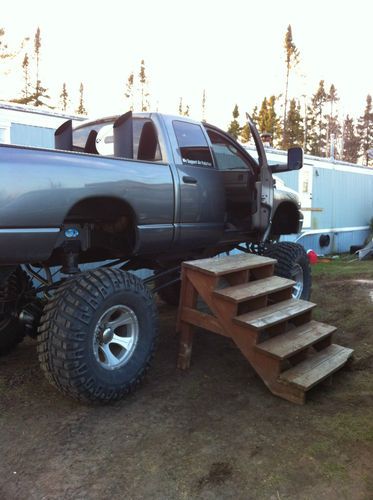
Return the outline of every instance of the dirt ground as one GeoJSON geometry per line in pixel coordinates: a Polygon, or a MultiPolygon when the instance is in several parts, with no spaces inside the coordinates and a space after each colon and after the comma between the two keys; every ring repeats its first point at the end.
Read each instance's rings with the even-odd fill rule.
{"type": "Polygon", "coordinates": [[[121,402],[107,407],[84,406],[62,396],[48,384],[38,367],[34,342],[28,339],[0,362],[0,499],[194,499],[373,499],[373,261],[349,264],[344,260],[314,266],[314,284],[312,300],[319,304],[315,317],[340,327],[337,342],[355,349],[355,359],[351,366],[335,375],[331,384],[326,383],[310,392],[306,406],[298,406],[272,396],[230,340],[201,331],[196,338],[190,372],[184,373],[175,368],[177,341],[175,334],[175,310],[161,303],[161,339],[153,367],[140,391],[121,402]]]}

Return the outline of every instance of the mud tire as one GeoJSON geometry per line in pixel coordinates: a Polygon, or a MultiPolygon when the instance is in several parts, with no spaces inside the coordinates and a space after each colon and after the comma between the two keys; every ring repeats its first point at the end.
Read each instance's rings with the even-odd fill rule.
{"type": "Polygon", "coordinates": [[[50,383],[63,393],[80,401],[108,403],[122,398],[136,389],[144,377],[150,365],[154,352],[158,335],[158,314],[152,294],[139,278],[130,273],[112,269],[100,269],[84,273],[60,286],[52,300],[45,306],[38,331],[38,356],[41,367],[50,383]],[[105,369],[96,358],[94,350],[95,329],[101,316],[116,304],[130,307],[136,316],[139,328],[138,339],[133,352],[126,363],[114,369],[105,369]]]}

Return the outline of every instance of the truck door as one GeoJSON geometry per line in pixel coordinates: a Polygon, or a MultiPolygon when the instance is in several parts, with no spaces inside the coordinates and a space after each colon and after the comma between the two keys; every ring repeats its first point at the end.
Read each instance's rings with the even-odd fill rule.
{"type": "Polygon", "coordinates": [[[216,167],[223,183],[226,197],[226,204],[227,222],[232,224],[237,230],[250,229],[252,221],[251,216],[256,210],[256,206],[255,169],[259,169],[254,159],[233,140],[230,136],[218,129],[210,125],[205,126],[212,146],[216,167]]]}
{"type": "Polygon", "coordinates": [[[205,132],[199,123],[173,119],[172,126],[175,142],[174,155],[179,181],[179,202],[175,220],[178,237],[176,238],[175,245],[181,248],[191,247],[195,248],[213,245],[222,238],[225,220],[225,197],[224,186],[218,171],[214,167],[212,156],[205,132]]]}

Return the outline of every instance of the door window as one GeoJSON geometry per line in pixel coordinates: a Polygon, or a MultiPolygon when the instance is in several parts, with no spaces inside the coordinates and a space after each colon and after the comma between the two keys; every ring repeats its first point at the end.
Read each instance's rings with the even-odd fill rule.
{"type": "Polygon", "coordinates": [[[211,142],[216,162],[217,168],[220,170],[244,170],[251,169],[251,166],[249,162],[238,148],[227,138],[215,131],[216,130],[206,129],[211,142]]]}
{"type": "Polygon", "coordinates": [[[200,167],[213,167],[213,162],[209,146],[201,127],[199,125],[187,122],[179,121],[174,121],[173,126],[178,144],[179,146],[183,164],[200,167]]]}

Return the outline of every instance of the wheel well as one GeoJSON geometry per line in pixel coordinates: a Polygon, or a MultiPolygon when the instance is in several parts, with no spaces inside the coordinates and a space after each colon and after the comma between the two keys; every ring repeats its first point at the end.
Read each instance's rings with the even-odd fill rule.
{"type": "Polygon", "coordinates": [[[134,212],[131,206],[124,201],[113,197],[92,197],[81,200],[72,206],[66,215],[64,221],[64,225],[78,224],[83,226],[89,224],[91,235],[91,247],[105,248],[110,252],[111,248],[114,253],[126,253],[131,251],[135,245],[136,239],[136,220],[134,212]]]}
{"type": "Polygon", "coordinates": [[[282,202],[278,207],[275,213],[272,221],[271,234],[274,235],[288,234],[297,233],[299,229],[299,212],[297,208],[294,203],[290,202],[282,202]]]}

